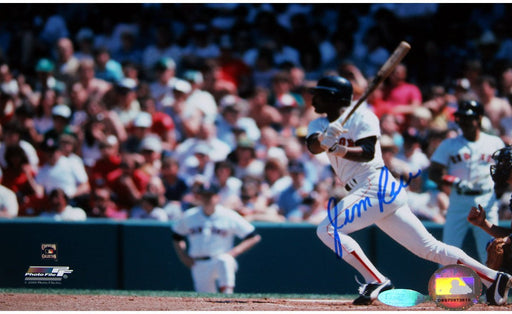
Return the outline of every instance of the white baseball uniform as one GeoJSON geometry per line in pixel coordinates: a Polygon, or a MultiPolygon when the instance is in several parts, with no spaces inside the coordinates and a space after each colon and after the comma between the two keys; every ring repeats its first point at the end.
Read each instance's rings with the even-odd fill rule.
{"type": "Polygon", "coordinates": [[[254,231],[255,227],[236,212],[220,205],[216,205],[214,213],[210,216],[206,216],[200,207],[188,209],[184,214],[183,218],[178,221],[172,228],[175,233],[188,239],[188,255],[194,259],[194,264],[191,268],[195,291],[199,292],[212,293],[218,292],[217,287],[217,282],[219,287],[235,287],[235,273],[238,267],[236,260],[230,255],[226,253],[233,248],[235,236],[243,239],[254,231]]]}
{"type": "MultiPolygon", "coordinates": [[[[322,242],[363,275],[367,283],[375,282],[380,283],[385,281],[386,277],[378,271],[365,255],[359,245],[349,234],[374,224],[396,241],[415,254],[423,258],[442,265],[453,264],[464,264],[477,272],[487,287],[496,279],[497,272],[486,267],[464,253],[461,249],[447,245],[437,240],[429,233],[421,222],[411,211],[407,204],[407,195],[405,189],[407,182],[398,181],[392,176],[384,165],[381,155],[380,142],[377,140],[374,159],[368,162],[354,162],[327,152],[330,162],[341,182],[346,183],[350,189],[349,193],[336,205],[331,199],[328,210],[328,216],[318,225],[317,234],[322,242]]],[[[359,108],[350,118],[344,126],[348,131],[342,134],[339,141],[341,145],[354,146],[356,141],[371,136],[380,137],[379,121],[373,112],[366,108],[359,108]]],[[[316,133],[323,133],[330,122],[324,116],[311,122],[308,127],[308,137],[316,133]]],[[[351,108],[347,108],[335,123],[340,123],[351,108]]]]}
{"type": "Polygon", "coordinates": [[[499,137],[480,132],[479,139],[473,142],[469,141],[462,135],[452,138],[445,139],[438,147],[431,157],[431,161],[444,165],[448,174],[470,182],[474,185],[475,190],[460,192],[454,187],[450,195],[450,204],[443,230],[443,242],[454,246],[461,247],[466,234],[471,229],[475,238],[480,261],[485,262],[487,257],[486,244],[493,238],[482,229],[471,224],[467,220],[467,216],[472,206],[477,207],[479,203],[486,211],[486,217],[493,224],[498,224],[498,203],[494,191],[494,186],[489,169],[493,163],[492,154],[506,145],[499,137]]]}

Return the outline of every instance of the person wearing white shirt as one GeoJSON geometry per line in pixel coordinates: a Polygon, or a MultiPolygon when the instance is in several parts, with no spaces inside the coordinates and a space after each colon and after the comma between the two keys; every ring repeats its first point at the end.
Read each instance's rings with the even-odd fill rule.
{"type": "Polygon", "coordinates": [[[83,209],[78,207],[73,207],[68,204],[68,198],[63,190],[58,187],[50,192],[49,197],[49,205],[48,209],[42,212],[38,217],[52,218],[58,221],[83,221],[87,219],[87,215],[83,209]]]}
{"type": "Polygon", "coordinates": [[[18,214],[19,207],[16,195],[13,191],[2,185],[1,184],[3,175],[0,167],[0,218],[9,218],[16,217],[18,214]]]}

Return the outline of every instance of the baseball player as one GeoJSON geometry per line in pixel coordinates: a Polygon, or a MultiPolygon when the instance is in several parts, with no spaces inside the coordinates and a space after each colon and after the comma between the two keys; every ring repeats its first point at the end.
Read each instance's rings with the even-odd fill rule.
{"type": "MultiPolygon", "coordinates": [[[[434,238],[408,207],[405,188],[408,182],[401,179],[398,181],[390,175],[382,160],[379,140],[380,134],[378,119],[369,109],[361,107],[347,120],[345,126],[341,125],[352,104],[352,87],[349,81],[340,76],[328,76],[320,79],[315,87],[309,90],[313,95],[312,103],[316,112],[325,116],[312,121],[308,126],[307,145],[312,154],[326,153],[336,174],[349,192],[343,199],[336,204],[331,200],[328,207],[328,215],[317,228],[317,234],[323,243],[354,268],[363,276],[365,281],[359,289],[359,297],[354,300],[352,304],[361,305],[371,304],[378,296],[380,292],[393,288],[392,282],[371,263],[359,245],[349,234],[374,224],[396,241],[415,254],[423,258],[442,265],[461,264],[473,269],[492,293],[488,300],[490,304],[502,305],[506,303],[509,289],[512,285],[512,275],[490,269],[469,256],[460,249],[443,243],[434,238]]],[[[411,178],[419,174],[411,173],[411,178]]]]}
{"type": "Polygon", "coordinates": [[[480,262],[484,263],[487,257],[485,248],[486,244],[491,238],[486,232],[479,228],[472,226],[467,220],[468,209],[479,204],[486,208],[488,220],[494,224],[498,224],[498,202],[493,189],[494,185],[488,168],[492,162],[492,154],[506,145],[499,137],[487,134],[481,131],[481,122],[484,112],[484,108],[479,102],[472,100],[459,102],[458,109],[454,114],[455,120],[463,133],[455,137],[446,139],[440,144],[431,157],[431,165],[429,177],[450,195],[449,204],[443,229],[443,242],[457,247],[461,247],[466,234],[471,228],[475,239],[480,262]]]}
{"type": "MultiPolygon", "coordinates": [[[[486,217],[486,211],[479,203],[478,207],[473,206],[468,215],[467,220],[472,224],[480,228],[495,238],[487,247],[488,253],[488,258],[486,263],[490,268],[502,270],[512,270],[512,258],[511,254],[512,248],[512,227],[502,227],[491,222],[486,217]]],[[[512,185],[512,146],[507,146],[495,152],[492,157],[496,164],[491,166],[491,175],[497,189],[512,185]]],[[[512,196],[508,207],[512,211],[512,196]]]]}
{"type": "Polygon", "coordinates": [[[187,210],[182,218],[173,227],[173,244],[178,256],[183,263],[191,269],[195,292],[214,293],[218,292],[232,294],[235,286],[235,273],[238,267],[235,258],[252,247],[261,240],[254,227],[237,213],[232,210],[219,205],[219,186],[205,183],[197,186],[195,191],[200,206],[187,210]],[[237,245],[233,246],[235,235],[243,240],[237,245]]]}

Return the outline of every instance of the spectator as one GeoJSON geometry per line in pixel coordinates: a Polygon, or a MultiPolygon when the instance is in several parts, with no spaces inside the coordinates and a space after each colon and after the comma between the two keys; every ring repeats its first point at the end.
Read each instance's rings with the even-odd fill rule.
{"type": "Polygon", "coordinates": [[[180,47],[174,43],[172,38],[173,34],[169,25],[161,23],[163,24],[156,25],[156,37],[155,42],[145,47],[143,51],[142,62],[144,69],[147,73],[151,73],[151,70],[156,63],[163,58],[170,58],[178,62],[180,61],[182,52],[180,47]]]}
{"type": "Polygon", "coordinates": [[[261,193],[261,183],[260,179],[246,176],[243,181],[241,188],[240,195],[241,203],[236,207],[236,211],[244,218],[249,221],[281,222],[285,222],[285,217],[279,214],[278,211],[277,206],[269,206],[265,197],[261,193]]]}
{"type": "Polygon", "coordinates": [[[215,163],[215,176],[213,180],[214,183],[219,186],[220,204],[227,207],[231,208],[235,208],[241,202],[240,197],[240,190],[242,185],[242,181],[234,176],[234,168],[231,162],[227,161],[219,161],[215,163]]]}
{"type": "Polygon", "coordinates": [[[141,111],[140,104],[137,98],[137,84],[135,80],[129,78],[125,78],[115,84],[114,88],[116,100],[113,108],[112,109],[119,117],[119,118],[125,127],[129,126],[139,113],[141,111]]]}
{"type": "Polygon", "coordinates": [[[493,128],[495,133],[498,133],[500,126],[500,120],[504,117],[508,117],[512,116],[512,108],[508,100],[501,98],[497,97],[497,85],[496,81],[493,76],[484,75],[477,80],[477,84],[478,88],[476,90],[479,98],[484,107],[484,113],[489,119],[493,128]]]}
{"type": "Polygon", "coordinates": [[[16,195],[13,191],[2,184],[3,174],[0,167],[0,218],[10,218],[17,217],[19,208],[18,201],[16,195]]]}
{"type": "Polygon", "coordinates": [[[141,150],[141,143],[145,137],[151,134],[150,132],[152,124],[152,118],[150,114],[143,111],[139,111],[136,115],[131,123],[130,122],[131,129],[130,133],[127,139],[122,145],[121,150],[128,153],[139,153],[141,150]]]}
{"type": "Polygon", "coordinates": [[[162,144],[158,136],[154,135],[150,135],[143,138],[140,145],[140,149],[139,153],[142,155],[143,159],[140,169],[146,173],[149,177],[153,177],[158,176],[161,170],[162,144]]]}
{"type": "Polygon", "coordinates": [[[120,168],[121,161],[121,157],[119,154],[119,143],[116,137],[111,134],[104,139],[99,142],[99,146],[101,157],[97,159],[92,167],[89,172],[90,184],[93,189],[97,187],[104,187],[107,183],[107,179],[110,173],[120,168]]]}
{"type": "Polygon", "coordinates": [[[166,107],[169,107],[173,105],[174,101],[173,89],[174,83],[178,81],[178,78],[175,77],[176,64],[173,59],[169,58],[161,58],[152,66],[156,75],[155,80],[151,82],[149,86],[151,95],[151,97],[155,99],[156,105],[157,110],[162,110],[166,107]]]}
{"type": "Polygon", "coordinates": [[[48,207],[39,215],[40,217],[51,218],[57,221],[85,221],[87,218],[86,212],[81,208],[77,207],[73,207],[68,204],[69,199],[66,193],[61,188],[56,188],[50,192],[48,198],[49,198],[48,207]]]}
{"type": "Polygon", "coordinates": [[[121,33],[121,45],[118,49],[113,52],[112,57],[115,60],[123,64],[125,62],[130,62],[137,65],[142,65],[142,51],[137,47],[136,43],[137,37],[134,31],[128,29],[121,33]]]}
{"type": "Polygon", "coordinates": [[[170,107],[164,108],[164,112],[168,114],[172,118],[175,123],[176,138],[179,143],[188,137],[195,137],[198,133],[204,117],[203,112],[196,108],[197,107],[186,106],[186,102],[192,89],[190,84],[186,81],[181,80],[174,83],[172,91],[174,96],[174,101],[170,107]]]}
{"type": "Polygon", "coordinates": [[[313,190],[313,186],[310,182],[306,180],[305,173],[305,168],[302,163],[295,161],[290,161],[288,165],[288,171],[292,180],[291,186],[281,192],[277,201],[277,205],[279,206],[279,213],[285,217],[287,221],[294,222],[299,222],[303,220],[303,214],[300,207],[304,200],[313,190]]]}
{"type": "Polygon", "coordinates": [[[57,50],[56,78],[68,84],[77,78],[77,74],[79,70],[80,64],[79,59],[74,56],[74,49],[72,41],[68,38],[64,37],[58,40],[56,44],[57,50]]]}
{"type": "Polygon", "coordinates": [[[188,186],[192,186],[192,185],[197,179],[199,176],[203,182],[212,182],[214,175],[214,161],[211,160],[210,155],[214,148],[209,146],[208,144],[200,144],[194,147],[193,158],[187,158],[184,163],[180,170],[180,174],[186,181],[188,186]]]}
{"type": "Polygon", "coordinates": [[[52,89],[61,94],[66,92],[65,89],[66,86],[65,83],[57,79],[53,74],[55,67],[54,63],[48,59],[42,57],[37,63],[35,69],[37,76],[37,80],[34,87],[34,92],[41,93],[48,89],[52,89]]]}
{"type": "Polygon", "coordinates": [[[106,179],[107,185],[112,191],[114,195],[113,198],[120,209],[130,210],[132,208],[140,201],[147,188],[150,178],[146,173],[139,169],[139,165],[134,155],[124,154],[118,168],[108,173],[106,179]]]}
{"type": "Polygon", "coordinates": [[[124,76],[121,64],[117,61],[111,58],[110,52],[105,48],[97,48],[94,53],[95,67],[95,77],[106,81],[112,83],[116,83],[121,81],[124,76]]]}
{"type": "MultiPolygon", "coordinates": [[[[57,140],[49,136],[43,143],[41,148],[44,153],[45,161],[36,176],[35,180],[39,186],[40,191],[45,191],[46,194],[57,188],[63,189],[69,201],[90,192],[90,187],[87,176],[79,176],[79,173],[75,171],[72,162],[66,157],[63,154],[59,147],[58,138],[57,140]]],[[[43,195],[37,195],[40,197],[43,195]]]]}
{"type": "Polygon", "coordinates": [[[231,151],[229,146],[217,137],[217,128],[215,124],[210,121],[204,121],[201,125],[197,137],[191,137],[178,144],[175,150],[176,157],[182,166],[190,156],[192,156],[197,146],[207,144],[210,148],[209,154],[211,160],[215,162],[225,160],[231,151]]]}
{"type": "Polygon", "coordinates": [[[203,89],[203,76],[201,72],[196,70],[187,70],[183,75],[184,79],[189,82],[191,87],[191,91],[185,102],[185,107],[194,107],[201,111],[204,118],[210,120],[214,120],[218,112],[217,105],[215,100],[212,94],[207,91],[203,89]]]}
{"type": "Polygon", "coordinates": [[[4,168],[8,166],[6,155],[7,148],[11,146],[18,146],[22,149],[24,154],[28,161],[28,165],[32,168],[33,171],[37,171],[39,168],[39,157],[36,150],[33,145],[29,142],[21,138],[21,134],[22,130],[20,126],[15,120],[6,124],[2,125],[3,131],[2,141],[0,141],[0,166],[4,168]]]}
{"type": "Polygon", "coordinates": [[[140,208],[136,207],[132,208],[130,218],[139,219],[147,219],[159,221],[164,222],[168,221],[168,217],[167,214],[159,205],[158,195],[151,193],[145,193],[142,197],[140,203],[140,208]]]}
{"type": "Polygon", "coordinates": [[[279,134],[276,130],[269,126],[267,126],[260,129],[261,131],[261,136],[259,141],[257,142],[256,147],[257,157],[262,160],[265,160],[269,158],[277,158],[286,162],[287,162],[287,158],[284,150],[282,147],[283,142],[279,136],[279,134]]]}
{"type": "Polygon", "coordinates": [[[90,209],[88,212],[88,217],[95,218],[110,218],[116,220],[124,220],[128,218],[128,212],[125,210],[119,210],[116,205],[111,198],[111,191],[106,187],[97,187],[91,192],[92,196],[90,200],[90,209]]]}
{"type": "Polygon", "coordinates": [[[305,197],[302,204],[300,207],[303,212],[302,221],[317,225],[326,217],[327,213],[328,204],[330,196],[330,187],[328,181],[319,181],[314,187],[310,195],[305,197]]]}
{"type": "Polygon", "coordinates": [[[87,27],[83,27],[76,33],[75,40],[78,46],[78,48],[74,54],[75,57],[79,60],[86,58],[93,58],[93,53],[94,35],[93,31],[87,27]]]}
{"type": "Polygon", "coordinates": [[[247,138],[243,137],[239,139],[236,147],[232,153],[231,152],[227,159],[234,163],[235,171],[235,176],[243,179],[246,175],[250,175],[255,177],[262,178],[263,177],[264,163],[263,161],[257,158],[255,148],[255,143],[247,138]]]}
{"type": "Polygon", "coordinates": [[[112,84],[104,80],[95,77],[95,65],[93,59],[84,59],[79,62],[77,73],[78,77],[78,82],[83,86],[87,93],[91,98],[95,98],[100,99],[112,88],[112,84]]]}
{"type": "Polygon", "coordinates": [[[255,87],[253,91],[250,95],[248,99],[249,104],[249,108],[247,116],[253,119],[260,130],[268,126],[276,127],[280,124],[282,119],[279,111],[268,103],[268,96],[269,92],[268,89],[261,87],[255,87]]]}
{"type": "Polygon", "coordinates": [[[66,134],[76,136],[76,133],[71,129],[70,122],[72,118],[72,113],[70,108],[66,105],[62,104],[57,104],[52,109],[52,113],[53,127],[44,133],[44,140],[51,138],[55,140],[55,141],[59,141],[59,139],[62,134],[66,134]]]}
{"type": "Polygon", "coordinates": [[[6,165],[2,167],[3,171],[2,185],[11,190],[16,194],[19,210],[18,216],[28,216],[30,215],[29,211],[31,198],[35,197],[37,193],[42,194],[42,192],[37,190],[38,188],[34,178],[37,172],[29,163],[26,153],[19,144],[7,146],[5,150],[5,159],[6,165]]]}
{"type": "Polygon", "coordinates": [[[185,179],[179,175],[180,164],[173,156],[165,156],[162,161],[161,178],[164,189],[164,194],[167,204],[164,208],[165,209],[170,220],[175,220],[176,207],[181,213],[188,204],[184,204],[184,196],[189,193],[189,187],[187,184],[185,179]]]}
{"type": "Polygon", "coordinates": [[[216,120],[217,130],[217,137],[224,142],[229,145],[230,149],[234,149],[238,139],[242,134],[254,142],[258,141],[261,135],[260,129],[252,118],[246,116],[245,114],[248,104],[241,98],[231,95],[227,95],[220,100],[220,115],[218,115],[216,120]]]}
{"type": "Polygon", "coordinates": [[[36,137],[38,143],[42,142],[44,134],[49,130],[53,128],[52,108],[57,104],[57,93],[53,90],[45,90],[41,95],[39,99],[37,104],[36,109],[34,120],[34,126],[39,136],[40,137],[36,137]]]}
{"type": "Polygon", "coordinates": [[[286,167],[282,159],[268,158],[265,163],[264,170],[264,175],[262,183],[261,191],[262,195],[266,197],[268,206],[277,202],[281,193],[292,184],[292,180],[286,170],[286,167]]]}
{"type": "Polygon", "coordinates": [[[388,78],[387,78],[383,87],[383,100],[386,101],[390,109],[390,113],[397,115],[399,125],[401,126],[402,130],[407,126],[407,122],[405,119],[412,113],[414,109],[422,104],[422,95],[420,90],[416,85],[407,82],[407,67],[403,64],[398,64],[388,78]]]}

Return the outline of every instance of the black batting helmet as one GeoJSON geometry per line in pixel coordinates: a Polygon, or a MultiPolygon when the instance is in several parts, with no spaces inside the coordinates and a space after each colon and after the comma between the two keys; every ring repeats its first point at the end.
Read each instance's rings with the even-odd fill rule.
{"type": "Polygon", "coordinates": [[[349,102],[352,101],[353,88],[350,82],[346,78],[339,76],[325,76],[318,81],[316,87],[309,88],[309,92],[315,95],[328,95],[333,97],[337,100],[345,102],[349,102]]]}
{"type": "Polygon", "coordinates": [[[458,103],[458,110],[453,115],[460,116],[475,117],[479,117],[483,116],[484,112],[484,110],[482,104],[475,100],[465,100],[458,103]]]}
{"type": "Polygon", "coordinates": [[[512,171],[512,146],[507,146],[500,149],[495,152],[492,156],[495,162],[495,165],[491,165],[490,170],[491,176],[493,180],[497,185],[501,185],[506,184],[506,182],[509,178],[512,171]]]}

